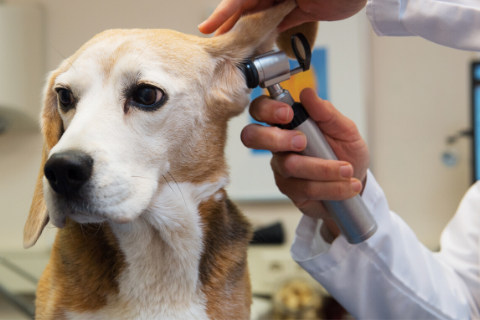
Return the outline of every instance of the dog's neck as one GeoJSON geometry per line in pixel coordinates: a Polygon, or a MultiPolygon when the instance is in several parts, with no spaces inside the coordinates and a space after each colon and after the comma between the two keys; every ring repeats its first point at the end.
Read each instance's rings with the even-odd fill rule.
{"type": "Polygon", "coordinates": [[[227,178],[222,178],[215,182],[194,185],[189,183],[168,184],[161,188],[152,202],[148,211],[131,223],[123,225],[111,224],[112,230],[118,240],[119,247],[125,258],[126,268],[119,278],[119,300],[133,302],[141,310],[147,310],[152,311],[164,307],[169,310],[162,310],[160,314],[168,315],[171,310],[187,310],[200,319],[205,305],[205,298],[200,289],[199,268],[203,248],[204,238],[201,218],[199,212],[199,204],[207,200],[220,201],[223,193],[218,193],[227,183],[227,178]]]}

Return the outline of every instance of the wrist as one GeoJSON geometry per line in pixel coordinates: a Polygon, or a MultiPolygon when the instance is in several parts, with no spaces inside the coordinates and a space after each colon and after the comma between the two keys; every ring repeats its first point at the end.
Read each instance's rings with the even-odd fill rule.
{"type": "Polygon", "coordinates": [[[320,228],[320,234],[324,241],[330,244],[340,235],[340,231],[333,219],[327,218],[322,220],[324,221],[323,222],[320,228]]]}

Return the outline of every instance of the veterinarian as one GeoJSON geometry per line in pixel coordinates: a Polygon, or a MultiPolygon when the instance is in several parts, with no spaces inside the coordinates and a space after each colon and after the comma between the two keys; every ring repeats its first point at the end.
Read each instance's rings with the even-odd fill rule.
{"type": "MultiPolygon", "coordinates": [[[[327,101],[322,100],[310,89],[305,89],[299,99],[325,134],[334,150],[343,161],[328,161],[288,153],[302,150],[306,145],[305,137],[300,133],[251,124],[242,131],[242,140],[247,147],[273,151],[272,166],[276,181],[281,191],[287,195],[304,214],[297,229],[292,251],[293,258],[329,291],[357,319],[399,318],[404,319],[480,319],[480,183],[473,185],[462,201],[456,214],[444,230],[441,239],[441,253],[432,253],[419,242],[413,232],[399,216],[390,211],[385,195],[368,168],[369,164],[369,152],[354,123],[342,115],[327,101]],[[338,200],[350,198],[360,192],[379,225],[377,233],[364,243],[353,245],[347,243],[318,200],[338,200]]],[[[378,36],[419,36],[439,44],[465,50],[480,51],[480,1],[473,0],[368,0],[367,14],[378,36]]],[[[297,0],[298,6],[279,26],[280,31],[307,21],[318,20],[338,20],[350,17],[360,11],[366,4],[366,0],[297,0]]],[[[228,31],[243,13],[261,10],[272,5],[275,1],[224,0],[208,20],[198,27],[204,33],[228,31]]],[[[260,96],[250,105],[250,114],[257,120],[269,123],[288,123],[293,115],[287,105],[260,96]]]]}

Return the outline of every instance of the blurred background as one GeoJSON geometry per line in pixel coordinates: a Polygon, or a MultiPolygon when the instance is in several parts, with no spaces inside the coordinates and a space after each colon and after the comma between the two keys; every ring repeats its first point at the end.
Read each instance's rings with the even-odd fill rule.
{"type": "MultiPolygon", "coordinates": [[[[371,150],[371,169],[387,196],[391,208],[405,220],[429,249],[438,250],[440,233],[454,213],[461,198],[473,181],[471,126],[471,64],[477,57],[474,53],[445,48],[418,38],[379,38],[373,32],[364,12],[346,21],[321,23],[316,48],[318,60],[310,77],[297,81],[315,86],[320,95],[331,100],[336,107],[356,121],[371,150]]],[[[138,0],[134,1],[120,0],[0,0],[0,319],[28,319],[32,309],[36,282],[47,262],[56,230],[49,225],[35,246],[27,251],[22,248],[22,232],[28,213],[40,162],[42,140],[37,123],[43,83],[48,71],[55,69],[64,58],[70,56],[85,42],[101,31],[114,28],[166,28],[201,36],[196,27],[216,8],[219,0],[138,0]]],[[[253,245],[249,250],[249,263],[255,300],[251,319],[333,319],[348,318],[341,308],[292,261],[289,250],[300,214],[296,208],[276,190],[268,164],[270,154],[253,152],[244,148],[239,139],[240,129],[252,120],[245,114],[232,122],[227,150],[232,170],[230,194],[257,229],[268,227],[274,232],[277,243],[253,245]],[[290,301],[293,309],[302,298],[316,308],[314,313],[289,312],[284,304],[290,301]]],[[[294,91],[294,82],[287,87],[294,91]]]]}

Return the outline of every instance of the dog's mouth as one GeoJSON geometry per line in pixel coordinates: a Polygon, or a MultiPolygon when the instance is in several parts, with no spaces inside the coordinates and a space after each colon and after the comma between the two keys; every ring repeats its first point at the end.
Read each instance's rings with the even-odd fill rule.
{"type": "Polygon", "coordinates": [[[51,221],[56,227],[61,228],[65,227],[67,217],[72,219],[79,223],[99,223],[107,220],[108,216],[98,208],[88,201],[87,201],[82,197],[78,195],[63,195],[53,194],[49,197],[50,201],[47,200],[49,209],[49,213],[51,221]]]}

